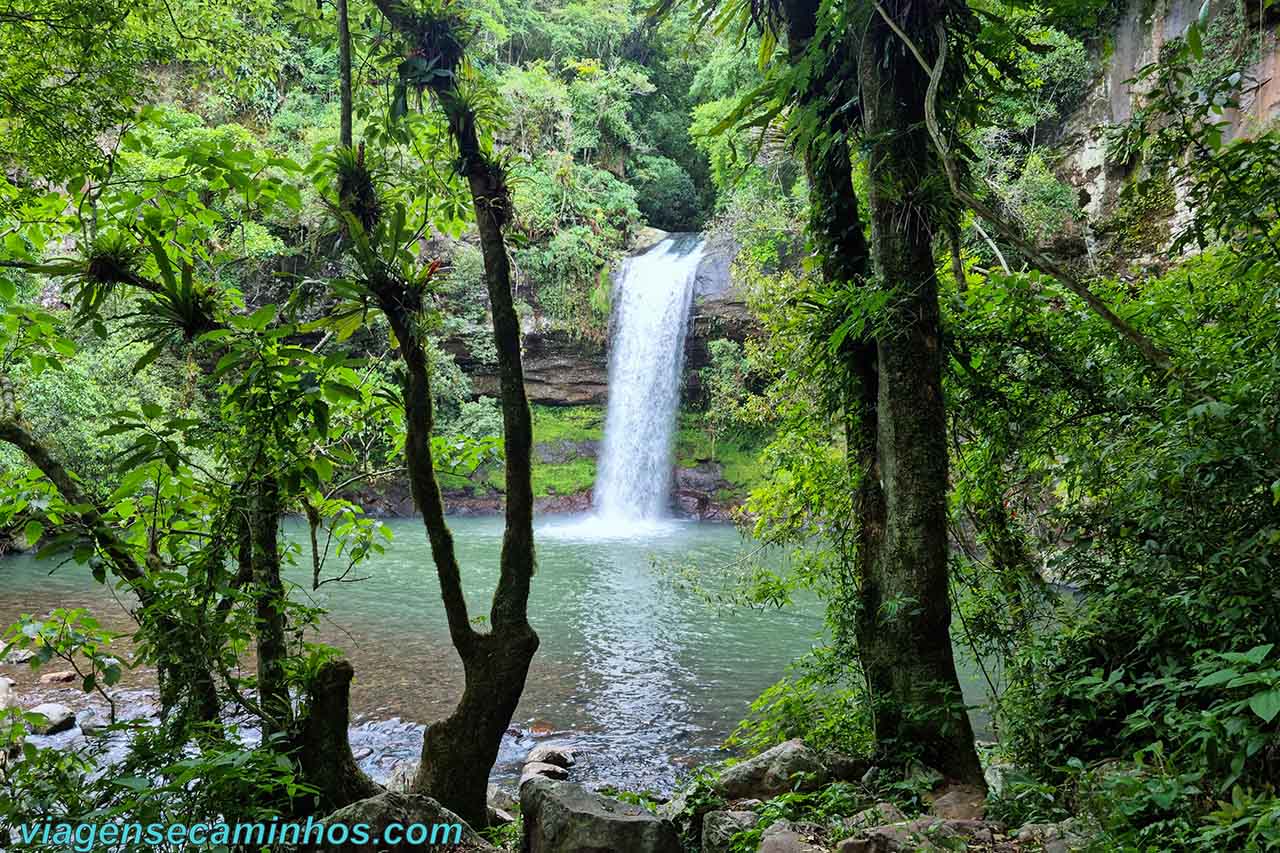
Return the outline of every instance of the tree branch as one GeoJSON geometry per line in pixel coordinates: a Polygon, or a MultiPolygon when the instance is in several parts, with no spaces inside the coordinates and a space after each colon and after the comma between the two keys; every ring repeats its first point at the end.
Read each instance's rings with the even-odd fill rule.
{"type": "Polygon", "coordinates": [[[932,68],[915,43],[899,26],[880,3],[876,2],[875,9],[888,26],[906,46],[929,76],[925,102],[925,118],[928,131],[944,167],[953,195],[987,222],[1029,261],[1061,282],[1135,347],[1150,365],[1164,372],[1173,372],[1175,367],[1169,354],[1113,311],[1064,265],[1055,260],[1037,247],[1019,229],[966,189],[960,177],[958,167],[945,142],[936,115],[936,100],[947,57],[947,42],[945,26],[941,20],[935,21],[939,53],[932,68]]]}

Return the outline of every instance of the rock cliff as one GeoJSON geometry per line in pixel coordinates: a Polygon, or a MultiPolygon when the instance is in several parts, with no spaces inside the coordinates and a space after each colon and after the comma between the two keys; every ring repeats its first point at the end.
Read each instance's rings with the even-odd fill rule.
{"type": "MultiPolygon", "coordinates": [[[[568,331],[551,329],[528,332],[524,340],[524,364],[527,392],[531,402],[547,405],[601,405],[606,401],[608,386],[608,347],[575,336],[568,331]]],[[[695,295],[685,350],[685,400],[697,400],[700,395],[698,372],[709,363],[708,342],[718,338],[730,338],[742,342],[755,328],[743,297],[732,281],[730,268],[738,247],[730,240],[713,236],[709,242],[695,277],[695,295]]],[[[462,341],[452,340],[445,347],[471,379],[476,395],[498,396],[498,380],[494,366],[475,360],[462,341]]],[[[656,229],[644,229],[633,244],[632,252],[644,251],[667,235],[656,229]]]]}

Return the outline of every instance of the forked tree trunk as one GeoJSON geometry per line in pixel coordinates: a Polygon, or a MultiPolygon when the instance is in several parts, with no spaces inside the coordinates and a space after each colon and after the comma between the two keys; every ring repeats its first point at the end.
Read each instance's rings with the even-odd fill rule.
{"type": "MultiPolygon", "coordinates": [[[[814,75],[802,97],[802,107],[829,115],[827,133],[805,146],[804,159],[810,186],[809,231],[820,258],[823,278],[829,284],[850,287],[869,286],[871,272],[870,250],[864,235],[864,221],[854,189],[849,140],[858,134],[851,114],[833,114],[827,109],[833,99],[853,99],[857,93],[836,88],[854,86],[852,44],[848,39],[829,45],[811,45],[817,33],[818,0],[789,0],[784,5],[789,57],[794,66],[806,62],[808,53],[825,50],[823,73],[814,75]]],[[[878,442],[879,371],[877,342],[869,335],[846,339],[839,354],[846,384],[843,395],[846,454],[854,493],[852,526],[857,533],[842,582],[853,588],[852,595],[859,595],[866,578],[873,575],[883,544],[886,508],[880,477],[878,442]]],[[[855,638],[862,659],[861,640],[855,638]]]]}
{"type": "MultiPolygon", "coordinates": [[[[954,779],[982,785],[982,775],[955,667],[950,634],[947,522],[948,457],[942,382],[942,338],[933,238],[938,219],[930,207],[929,185],[944,179],[926,130],[923,106],[928,77],[883,20],[873,16],[863,41],[859,65],[865,135],[869,145],[871,245],[874,271],[891,296],[879,350],[878,454],[886,504],[883,546],[864,581],[860,649],[873,697],[877,740],[902,755],[914,755],[954,779]]],[[[945,13],[937,0],[889,8],[899,26],[930,46],[933,17],[945,13]]]]}
{"type": "Polygon", "coordinates": [[[398,338],[405,365],[406,457],[415,502],[423,517],[440,581],[452,641],[464,664],[464,695],[450,717],[428,728],[414,791],[432,796],[477,828],[487,825],[487,779],[525,684],[528,670],[539,641],[527,618],[528,595],[534,568],[531,468],[532,426],[523,377],[520,328],[512,294],[512,282],[503,229],[510,216],[510,198],[503,167],[480,145],[475,113],[456,86],[465,36],[464,23],[446,13],[436,18],[419,17],[394,0],[375,0],[375,4],[417,55],[430,57],[440,65],[430,86],[449,122],[450,134],[458,150],[457,170],[469,183],[482,251],[499,371],[505,450],[506,520],[497,586],[491,603],[488,633],[476,631],[470,623],[455,553],[433,467],[431,450],[432,414],[428,365],[417,328],[415,299],[392,281],[374,282],[375,293],[398,338]]]}

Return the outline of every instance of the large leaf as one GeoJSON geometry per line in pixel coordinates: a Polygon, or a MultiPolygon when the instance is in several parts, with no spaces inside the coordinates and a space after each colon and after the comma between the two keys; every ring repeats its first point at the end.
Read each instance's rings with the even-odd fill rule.
{"type": "Polygon", "coordinates": [[[1280,688],[1275,688],[1268,691],[1256,694],[1249,699],[1249,707],[1255,713],[1266,723],[1271,723],[1280,713],[1280,688]]]}

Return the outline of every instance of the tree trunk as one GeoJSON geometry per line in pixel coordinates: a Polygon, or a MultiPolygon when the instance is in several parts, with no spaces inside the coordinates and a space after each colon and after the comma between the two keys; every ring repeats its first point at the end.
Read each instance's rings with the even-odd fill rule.
{"type": "Polygon", "coordinates": [[[274,477],[266,476],[254,482],[249,511],[253,587],[256,609],[258,702],[263,712],[263,737],[286,732],[292,715],[291,704],[285,672],[285,662],[288,652],[286,641],[285,593],[281,577],[281,564],[278,539],[281,510],[278,485],[274,477]]]}
{"type": "Polygon", "coordinates": [[[424,739],[422,761],[413,789],[433,796],[477,828],[488,824],[486,796],[488,775],[521,696],[539,638],[527,621],[527,604],[534,563],[531,469],[532,425],[523,382],[520,328],[511,293],[510,268],[502,231],[510,210],[504,172],[481,151],[475,128],[475,115],[454,91],[444,91],[441,97],[471,190],[483,256],[498,361],[504,428],[506,503],[506,520],[500,563],[500,575],[490,611],[491,632],[454,638],[464,665],[465,682],[462,700],[448,718],[430,727],[424,739]]]}
{"type": "Polygon", "coordinates": [[[340,82],[340,142],[342,146],[349,149],[353,147],[352,109],[352,71],[348,0],[336,0],[340,82]]]}
{"type": "Polygon", "coordinates": [[[526,616],[534,562],[531,469],[532,425],[523,379],[520,328],[512,294],[511,272],[503,232],[510,215],[510,199],[504,168],[480,145],[475,113],[457,87],[456,76],[466,39],[464,22],[450,13],[419,15],[393,0],[375,0],[375,4],[417,55],[433,57],[443,63],[430,86],[448,121],[450,134],[458,150],[457,170],[469,183],[481,246],[498,362],[505,445],[506,519],[498,581],[490,611],[490,633],[479,633],[470,624],[454,550],[432,464],[430,442],[432,423],[429,372],[411,313],[417,308],[390,281],[377,283],[379,303],[395,329],[406,365],[406,455],[415,502],[422,512],[439,577],[452,641],[464,664],[464,695],[450,717],[428,728],[414,791],[432,796],[477,828],[487,825],[486,792],[489,772],[524,688],[528,670],[539,641],[526,616]]]}
{"type": "MultiPolygon", "coordinates": [[[[864,222],[853,186],[852,163],[848,140],[857,134],[849,115],[823,109],[832,99],[853,100],[857,91],[836,93],[833,83],[845,88],[853,83],[851,45],[843,41],[816,49],[831,48],[823,55],[826,65],[821,74],[814,75],[802,97],[802,107],[829,115],[825,132],[805,145],[804,158],[809,184],[809,231],[820,259],[823,278],[827,283],[851,287],[867,286],[871,272],[871,255],[863,232],[864,222]]],[[[857,533],[842,582],[854,592],[836,606],[847,606],[863,581],[873,573],[883,543],[886,509],[880,478],[878,446],[879,375],[877,341],[868,336],[847,340],[839,353],[844,380],[844,428],[848,466],[855,491],[851,525],[857,533]]],[[[788,0],[785,9],[789,58],[794,66],[804,62],[817,32],[817,0],[788,0]]]]}
{"type": "MultiPolygon", "coordinates": [[[[982,785],[982,776],[954,662],[950,633],[947,524],[948,459],[942,381],[941,326],[933,238],[937,217],[929,205],[929,185],[944,179],[925,127],[922,95],[929,79],[882,19],[872,17],[862,45],[859,67],[865,137],[869,143],[871,257],[880,285],[890,291],[888,314],[878,346],[878,459],[885,497],[884,539],[879,553],[863,580],[863,610],[858,639],[872,696],[877,738],[882,747],[903,756],[914,756],[951,778],[982,785]]],[[[931,20],[944,12],[937,2],[891,8],[897,24],[923,44],[932,45],[931,20]]]]}
{"type": "Polygon", "coordinates": [[[318,789],[316,800],[305,812],[329,813],[359,800],[378,795],[383,790],[359,769],[349,744],[349,691],[354,672],[350,662],[339,660],[330,662],[321,667],[308,686],[305,710],[299,717],[293,747],[305,781],[318,789]]]}

